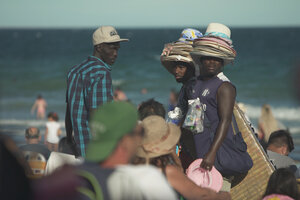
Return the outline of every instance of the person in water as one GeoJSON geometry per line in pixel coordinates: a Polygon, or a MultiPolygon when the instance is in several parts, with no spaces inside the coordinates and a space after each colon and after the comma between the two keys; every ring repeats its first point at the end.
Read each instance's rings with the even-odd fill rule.
{"type": "Polygon", "coordinates": [[[31,109],[31,114],[35,114],[34,113],[36,109],[36,118],[39,119],[44,119],[45,117],[46,110],[47,104],[46,100],[41,96],[43,95],[38,95],[37,99],[35,100],[34,104],[31,109]]]}

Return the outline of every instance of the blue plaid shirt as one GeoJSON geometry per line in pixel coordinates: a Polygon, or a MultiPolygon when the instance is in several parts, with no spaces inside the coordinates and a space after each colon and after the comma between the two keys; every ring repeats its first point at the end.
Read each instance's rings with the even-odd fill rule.
{"type": "Polygon", "coordinates": [[[111,71],[111,67],[100,59],[93,56],[89,56],[85,61],[80,64],[73,67],[71,69],[68,73],[67,80],[67,85],[66,102],[68,103],[70,112],[72,125],[74,133],[74,138],[80,155],[85,157],[85,152],[86,146],[91,139],[91,135],[88,123],[90,109],[94,109],[103,104],[107,102],[112,101],[113,97],[112,85],[112,81],[110,73],[111,71]]]}

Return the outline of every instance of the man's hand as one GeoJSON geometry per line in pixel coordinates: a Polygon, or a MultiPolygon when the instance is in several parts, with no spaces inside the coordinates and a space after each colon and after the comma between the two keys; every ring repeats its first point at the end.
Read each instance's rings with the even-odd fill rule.
{"type": "Polygon", "coordinates": [[[203,159],[201,164],[200,167],[206,170],[211,171],[211,170],[213,166],[215,161],[216,153],[209,151],[205,156],[203,159]]]}

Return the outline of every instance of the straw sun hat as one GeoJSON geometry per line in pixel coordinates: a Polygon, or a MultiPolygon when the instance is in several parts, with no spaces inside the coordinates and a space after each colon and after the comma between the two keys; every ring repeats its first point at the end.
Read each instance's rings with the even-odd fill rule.
{"type": "Polygon", "coordinates": [[[153,115],[153,116],[146,117],[142,122],[145,131],[145,135],[142,142],[141,146],[138,148],[137,152],[137,156],[144,158],[150,158],[159,157],[159,156],[168,154],[172,152],[174,147],[177,143],[179,140],[181,133],[179,127],[174,124],[170,123],[167,123],[162,117],[153,115]]]}
{"type": "Polygon", "coordinates": [[[230,29],[226,26],[222,24],[216,23],[212,23],[208,25],[206,32],[204,35],[204,37],[194,40],[193,46],[194,48],[192,52],[190,52],[191,56],[193,59],[195,63],[200,64],[200,59],[204,56],[208,56],[220,58],[224,60],[224,66],[233,62],[236,56],[236,52],[233,48],[232,44],[232,40],[230,39],[231,33],[230,29]]]}
{"type": "Polygon", "coordinates": [[[201,32],[195,29],[188,28],[183,30],[179,39],[175,42],[166,44],[165,47],[169,47],[171,49],[168,56],[166,55],[162,55],[161,57],[161,61],[164,67],[172,74],[173,74],[173,67],[176,62],[184,62],[190,64],[194,68],[194,64],[191,55],[190,57],[190,52],[194,50],[193,49],[192,45],[193,41],[194,40],[203,36],[201,32]]]}

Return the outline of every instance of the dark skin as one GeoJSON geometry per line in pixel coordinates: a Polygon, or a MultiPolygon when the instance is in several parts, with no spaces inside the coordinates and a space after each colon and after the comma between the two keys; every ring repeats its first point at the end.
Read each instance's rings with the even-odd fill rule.
{"type": "Polygon", "coordinates": [[[118,55],[118,51],[120,47],[120,42],[116,42],[114,43],[102,43],[94,46],[94,51],[93,56],[100,58],[103,61],[109,65],[110,65],[114,64],[116,60],[118,55]]]}
{"type": "MultiPolygon", "coordinates": [[[[200,166],[204,169],[211,170],[214,164],[217,152],[225,138],[232,119],[233,110],[235,101],[236,91],[234,87],[228,82],[224,82],[218,89],[217,94],[217,105],[218,115],[220,120],[216,130],[215,136],[212,144],[208,152],[204,157],[202,162],[200,166]]],[[[218,58],[210,57],[201,57],[200,75],[201,74],[200,78],[203,80],[208,80],[214,77],[219,73],[222,72],[223,66],[223,60],[218,58]]]]}
{"type": "MultiPolygon", "coordinates": [[[[114,64],[116,60],[118,55],[118,51],[120,47],[120,42],[117,42],[113,43],[102,43],[94,46],[94,50],[93,55],[94,56],[99,58],[107,64],[109,65],[113,65],[114,64]]],[[[69,107],[69,103],[67,103],[67,106],[65,118],[65,124],[67,136],[67,141],[68,139],[69,144],[72,144],[72,132],[73,130],[71,120],[70,112],[69,107]]],[[[92,114],[96,109],[89,108],[89,115],[91,116],[92,114]]]]}
{"type": "Polygon", "coordinates": [[[188,65],[190,64],[179,62],[174,62],[173,69],[172,67],[173,73],[173,74],[177,82],[185,84],[191,77],[195,76],[194,74],[194,70],[193,66],[188,65]]]}

